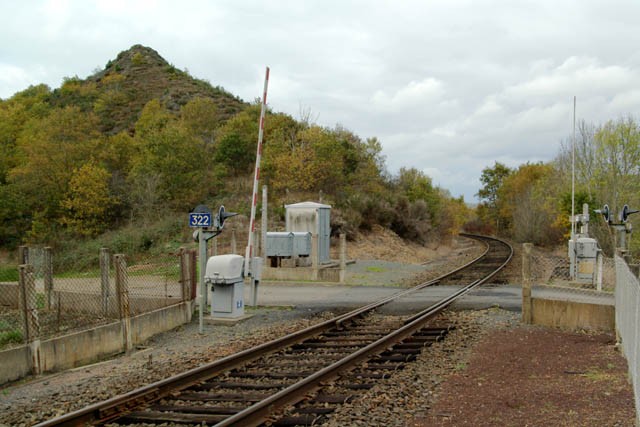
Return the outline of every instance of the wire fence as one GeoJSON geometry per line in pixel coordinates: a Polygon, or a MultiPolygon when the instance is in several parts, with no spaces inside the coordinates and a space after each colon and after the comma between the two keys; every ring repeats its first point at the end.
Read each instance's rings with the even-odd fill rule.
{"type": "Polygon", "coordinates": [[[533,248],[530,261],[532,286],[540,288],[549,287],[561,289],[567,292],[583,293],[586,291],[597,291],[607,293],[613,293],[616,286],[616,272],[615,263],[613,258],[602,257],[601,271],[598,271],[600,264],[594,262],[592,274],[592,279],[580,280],[575,280],[570,277],[570,262],[568,256],[563,256],[548,254],[541,251],[539,249],[533,248]],[[598,276],[601,275],[601,281],[598,285],[598,276]]]}
{"type": "Polygon", "coordinates": [[[637,420],[640,424],[640,301],[640,283],[637,276],[632,272],[626,262],[620,257],[616,255],[615,259],[616,275],[617,279],[615,295],[616,313],[616,327],[624,354],[627,360],[635,397],[635,403],[637,420]]]}
{"type": "Polygon", "coordinates": [[[136,259],[120,254],[111,254],[108,249],[101,249],[93,268],[76,268],[72,265],[67,265],[64,271],[54,271],[54,255],[50,247],[21,247],[19,258],[20,265],[0,265],[0,350],[38,339],[45,339],[74,331],[90,328],[192,299],[196,272],[196,260],[195,251],[187,250],[155,256],[151,259],[136,259]]]}

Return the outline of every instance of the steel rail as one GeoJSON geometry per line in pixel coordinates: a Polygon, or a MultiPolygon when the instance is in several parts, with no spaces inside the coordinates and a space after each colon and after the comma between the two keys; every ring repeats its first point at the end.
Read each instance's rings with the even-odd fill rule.
{"type": "Polygon", "coordinates": [[[214,425],[218,427],[235,426],[256,426],[262,424],[268,417],[274,409],[297,403],[304,399],[307,394],[319,388],[321,383],[331,381],[338,377],[342,373],[362,362],[411,336],[417,331],[423,327],[424,323],[448,306],[457,299],[491,278],[507,265],[513,254],[513,249],[509,244],[498,239],[482,236],[482,238],[495,240],[507,246],[510,250],[507,260],[500,265],[497,269],[481,279],[476,280],[442,300],[408,319],[402,327],[321,370],[232,416],[214,425]]]}
{"type": "MultiPolygon", "coordinates": [[[[362,315],[400,297],[419,290],[437,283],[443,279],[469,267],[478,262],[489,252],[490,247],[485,241],[486,248],[482,255],[454,270],[409,289],[401,291],[334,318],[309,327],[291,334],[242,351],[202,366],[195,368],[126,393],[38,424],[34,427],[71,426],[86,425],[92,423],[104,423],[118,418],[122,413],[139,406],[165,397],[178,390],[184,389],[210,379],[215,376],[238,366],[257,359],[263,356],[317,335],[329,328],[335,326],[340,327],[344,322],[362,315]]],[[[484,236],[463,235],[478,240],[491,238],[484,236]]]]}

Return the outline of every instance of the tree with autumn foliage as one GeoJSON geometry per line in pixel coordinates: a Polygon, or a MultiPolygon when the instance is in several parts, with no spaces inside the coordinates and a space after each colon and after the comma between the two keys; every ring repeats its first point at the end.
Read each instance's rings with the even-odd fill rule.
{"type": "Polygon", "coordinates": [[[69,189],[66,198],[61,202],[64,212],[60,221],[80,236],[94,237],[107,229],[111,222],[109,216],[111,215],[113,206],[117,203],[116,199],[110,195],[109,182],[111,177],[108,171],[103,167],[90,160],[78,169],[74,169],[69,185],[69,189]]]}
{"type": "Polygon", "coordinates": [[[504,223],[509,224],[509,235],[517,241],[524,241],[542,245],[558,244],[563,236],[563,229],[556,219],[561,215],[560,208],[559,191],[553,182],[558,182],[554,167],[550,164],[537,163],[533,164],[528,163],[522,165],[506,177],[498,191],[499,196],[498,201],[499,214],[504,223]]]}

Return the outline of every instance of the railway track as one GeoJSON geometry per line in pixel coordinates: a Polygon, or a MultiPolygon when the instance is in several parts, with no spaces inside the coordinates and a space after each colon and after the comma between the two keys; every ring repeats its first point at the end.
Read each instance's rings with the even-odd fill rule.
{"type": "Polygon", "coordinates": [[[439,312],[475,287],[491,279],[512,257],[512,248],[504,242],[488,237],[465,235],[485,243],[487,249],[481,256],[459,269],[322,323],[108,400],[45,422],[41,426],[160,424],[166,423],[225,426],[278,425],[312,425],[322,421],[339,405],[355,398],[360,391],[370,389],[378,380],[387,378],[406,364],[416,359],[424,347],[444,338],[450,327],[430,323],[439,312]],[[413,315],[389,318],[377,315],[374,310],[388,302],[429,286],[454,283],[463,286],[452,295],[413,315]]]}

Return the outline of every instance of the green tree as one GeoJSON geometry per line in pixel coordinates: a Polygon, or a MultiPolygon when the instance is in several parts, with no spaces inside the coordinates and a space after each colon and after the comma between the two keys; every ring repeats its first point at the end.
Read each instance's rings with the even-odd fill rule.
{"type": "Polygon", "coordinates": [[[214,156],[214,161],[226,167],[230,174],[234,176],[250,173],[254,169],[257,144],[258,130],[258,123],[260,112],[260,105],[253,105],[228,120],[218,131],[214,156]]]}
{"type": "Polygon", "coordinates": [[[100,89],[93,104],[93,110],[101,121],[101,129],[106,132],[111,132],[118,122],[122,120],[119,116],[125,108],[131,101],[131,96],[124,88],[124,83],[126,79],[124,75],[116,73],[112,73],[102,77],[100,89]]]}
{"type": "Polygon", "coordinates": [[[202,139],[206,146],[212,146],[215,140],[215,135],[216,131],[220,125],[220,120],[217,106],[214,101],[209,98],[198,97],[191,100],[181,108],[180,112],[182,124],[192,133],[202,139]]]}
{"type": "MultiPolygon", "coordinates": [[[[592,203],[607,203],[616,215],[624,204],[640,207],[640,127],[634,118],[628,117],[609,121],[602,126],[594,126],[581,121],[575,147],[575,162],[576,194],[585,193],[592,203]]],[[[573,145],[570,141],[563,143],[554,163],[563,179],[563,194],[571,194],[571,163],[573,145]]],[[[594,217],[590,224],[590,232],[608,252],[612,253],[614,245],[613,234],[609,232],[606,225],[594,217]]],[[[576,211],[581,211],[581,204],[576,202],[576,211]]]]}
{"type": "Polygon", "coordinates": [[[563,233],[562,225],[557,220],[561,215],[558,202],[559,194],[555,171],[552,165],[543,163],[531,164],[527,163],[522,165],[503,180],[502,184],[498,191],[498,205],[500,210],[499,215],[504,224],[509,224],[509,235],[517,241],[548,245],[558,243],[562,237],[563,233]]]}
{"type": "Polygon", "coordinates": [[[48,102],[50,91],[46,85],[41,85],[37,86],[32,86],[26,90],[18,93],[8,100],[4,101],[0,101],[0,185],[6,183],[9,170],[17,166],[19,161],[16,148],[18,138],[26,122],[31,119],[41,119],[47,115],[50,109],[48,102]]]}
{"type": "MultiPolygon", "coordinates": [[[[22,197],[22,209],[30,215],[37,213],[42,229],[47,228],[53,229],[60,216],[61,201],[68,192],[70,180],[74,170],[95,155],[97,142],[99,134],[97,130],[97,118],[91,113],[84,113],[75,107],[67,107],[60,109],[55,109],[43,119],[31,119],[26,123],[18,139],[16,148],[19,164],[9,172],[9,180],[22,197]]],[[[37,233],[32,235],[33,240],[38,238],[37,233]]]]}
{"type": "Polygon", "coordinates": [[[435,225],[438,220],[441,207],[441,198],[439,192],[432,184],[431,178],[415,168],[401,168],[398,175],[397,184],[399,188],[411,203],[421,200],[425,202],[429,220],[435,225]]]}
{"type": "Polygon", "coordinates": [[[608,201],[611,207],[617,211],[626,203],[640,203],[640,128],[633,118],[627,118],[608,122],[597,131],[595,138],[597,145],[596,171],[594,175],[599,187],[597,193],[599,199],[608,201]]]}
{"type": "Polygon", "coordinates": [[[480,199],[482,203],[486,205],[487,209],[482,212],[488,213],[488,217],[481,219],[490,223],[492,227],[495,225],[496,232],[500,231],[506,224],[504,224],[504,218],[500,217],[498,202],[498,192],[505,178],[511,174],[512,170],[505,165],[496,161],[493,167],[487,167],[483,169],[480,179],[482,186],[477,195],[480,199]]]}
{"type": "Polygon", "coordinates": [[[152,100],[145,106],[135,127],[136,133],[134,140],[135,151],[131,163],[131,169],[128,179],[133,198],[131,202],[135,212],[146,215],[156,212],[160,205],[174,209],[186,210],[202,199],[209,189],[204,184],[203,170],[200,166],[205,158],[205,149],[204,142],[190,133],[183,125],[156,100],[152,100]]]}

